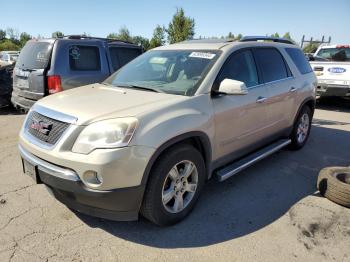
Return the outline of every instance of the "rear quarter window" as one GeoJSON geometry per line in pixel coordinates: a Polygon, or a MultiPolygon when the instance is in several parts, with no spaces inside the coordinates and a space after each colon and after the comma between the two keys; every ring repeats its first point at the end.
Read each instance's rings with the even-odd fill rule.
{"type": "Polygon", "coordinates": [[[114,71],[118,70],[118,69],[126,64],[141,54],[141,50],[137,48],[116,47],[115,47],[110,47],[109,49],[112,63],[114,71]]]}
{"type": "Polygon", "coordinates": [[[69,49],[69,59],[70,69],[74,71],[100,71],[101,67],[99,48],[95,46],[71,45],[69,49]]]}
{"type": "Polygon", "coordinates": [[[286,51],[296,66],[301,74],[306,74],[312,72],[312,69],[310,65],[305,56],[301,50],[296,48],[285,48],[286,51]]]}

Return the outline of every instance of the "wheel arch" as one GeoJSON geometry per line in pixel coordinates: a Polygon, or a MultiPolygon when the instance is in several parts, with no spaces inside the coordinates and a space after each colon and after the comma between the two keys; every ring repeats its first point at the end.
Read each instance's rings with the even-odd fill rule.
{"type": "Polygon", "coordinates": [[[295,116],[294,117],[293,126],[295,122],[301,111],[304,106],[308,106],[311,110],[312,116],[313,116],[315,109],[316,103],[316,99],[313,97],[309,97],[305,98],[299,107],[297,112],[295,116]]]}
{"type": "Polygon", "coordinates": [[[190,144],[196,148],[202,155],[205,163],[207,180],[211,175],[211,160],[212,156],[211,143],[209,137],[204,132],[198,131],[192,131],[177,136],[169,140],[164,143],[159,147],[157,149],[150,159],[147,165],[143,175],[142,182],[143,185],[146,185],[151,171],[158,158],[165,152],[174,146],[182,143],[186,144],[190,144]]]}

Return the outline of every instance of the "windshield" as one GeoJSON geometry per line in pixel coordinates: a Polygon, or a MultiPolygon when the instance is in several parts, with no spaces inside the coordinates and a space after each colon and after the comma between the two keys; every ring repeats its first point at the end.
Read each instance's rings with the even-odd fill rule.
{"type": "Polygon", "coordinates": [[[24,47],[21,51],[19,56],[17,60],[17,66],[15,67],[18,67],[22,69],[45,69],[48,63],[50,56],[52,48],[52,45],[48,42],[44,42],[28,41],[24,47]]]}
{"type": "Polygon", "coordinates": [[[204,50],[199,51],[191,50],[172,50],[160,51],[156,50],[154,51],[149,51],[133,60],[111,76],[103,83],[118,87],[138,88],[143,90],[152,89],[153,91],[190,96],[194,94],[202,80],[210,69],[219,56],[220,51],[204,50]]]}
{"type": "Polygon", "coordinates": [[[337,61],[342,62],[350,61],[350,48],[338,47],[340,48],[322,48],[317,54],[318,57],[321,57],[329,61],[337,61]]]}

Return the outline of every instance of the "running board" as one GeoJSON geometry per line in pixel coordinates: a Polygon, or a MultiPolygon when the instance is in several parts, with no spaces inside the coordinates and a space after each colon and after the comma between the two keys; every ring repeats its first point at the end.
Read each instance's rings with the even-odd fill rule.
{"type": "Polygon", "coordinates": [[[216,174],[217,179],[221,182],[236,174],[257,162],[278,151],[291,143],[291,139],[284,139],[273,143],[252,154],[247,156],[244,158],[232,163],[217,171],[216,174]]]}

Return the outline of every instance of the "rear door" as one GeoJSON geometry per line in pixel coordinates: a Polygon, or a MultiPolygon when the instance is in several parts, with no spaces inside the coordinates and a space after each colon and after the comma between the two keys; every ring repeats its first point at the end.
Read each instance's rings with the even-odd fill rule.
{"type": "Polygon", "coordinates": [[[131,47],[114,45],[110,45],[109,48],[109,52],[112,66],[111,71],[114,72],[141,54],[142,52],[141,48],[135,47],[131,47]]]}
{"type": "Polygon", "coordinates": [[[45,81],[46,79],[45,74],[49,65],[52,51],[54,43],[54,40],[29,40],[26,44],[21,51],[19,56],[14,70],[13,79],[13,88],[15,93],[20,96],[35,100],[37,100],[44,96],[45,92],[45,81]]]}
{"type": "Polygon", "coordinates": [[[295,106],[296,92],[299,87],[288,66],[279,50],[273,47],[254,48],[254,54],[259,70],[261,73],[261,77],[271,97],[266,101],[266,105],[269,118],[267,120],[268,125],[265,131],[272,136],[283,131],[290,125],[291,114],[294,114],[295,110],[295,106]]]}

